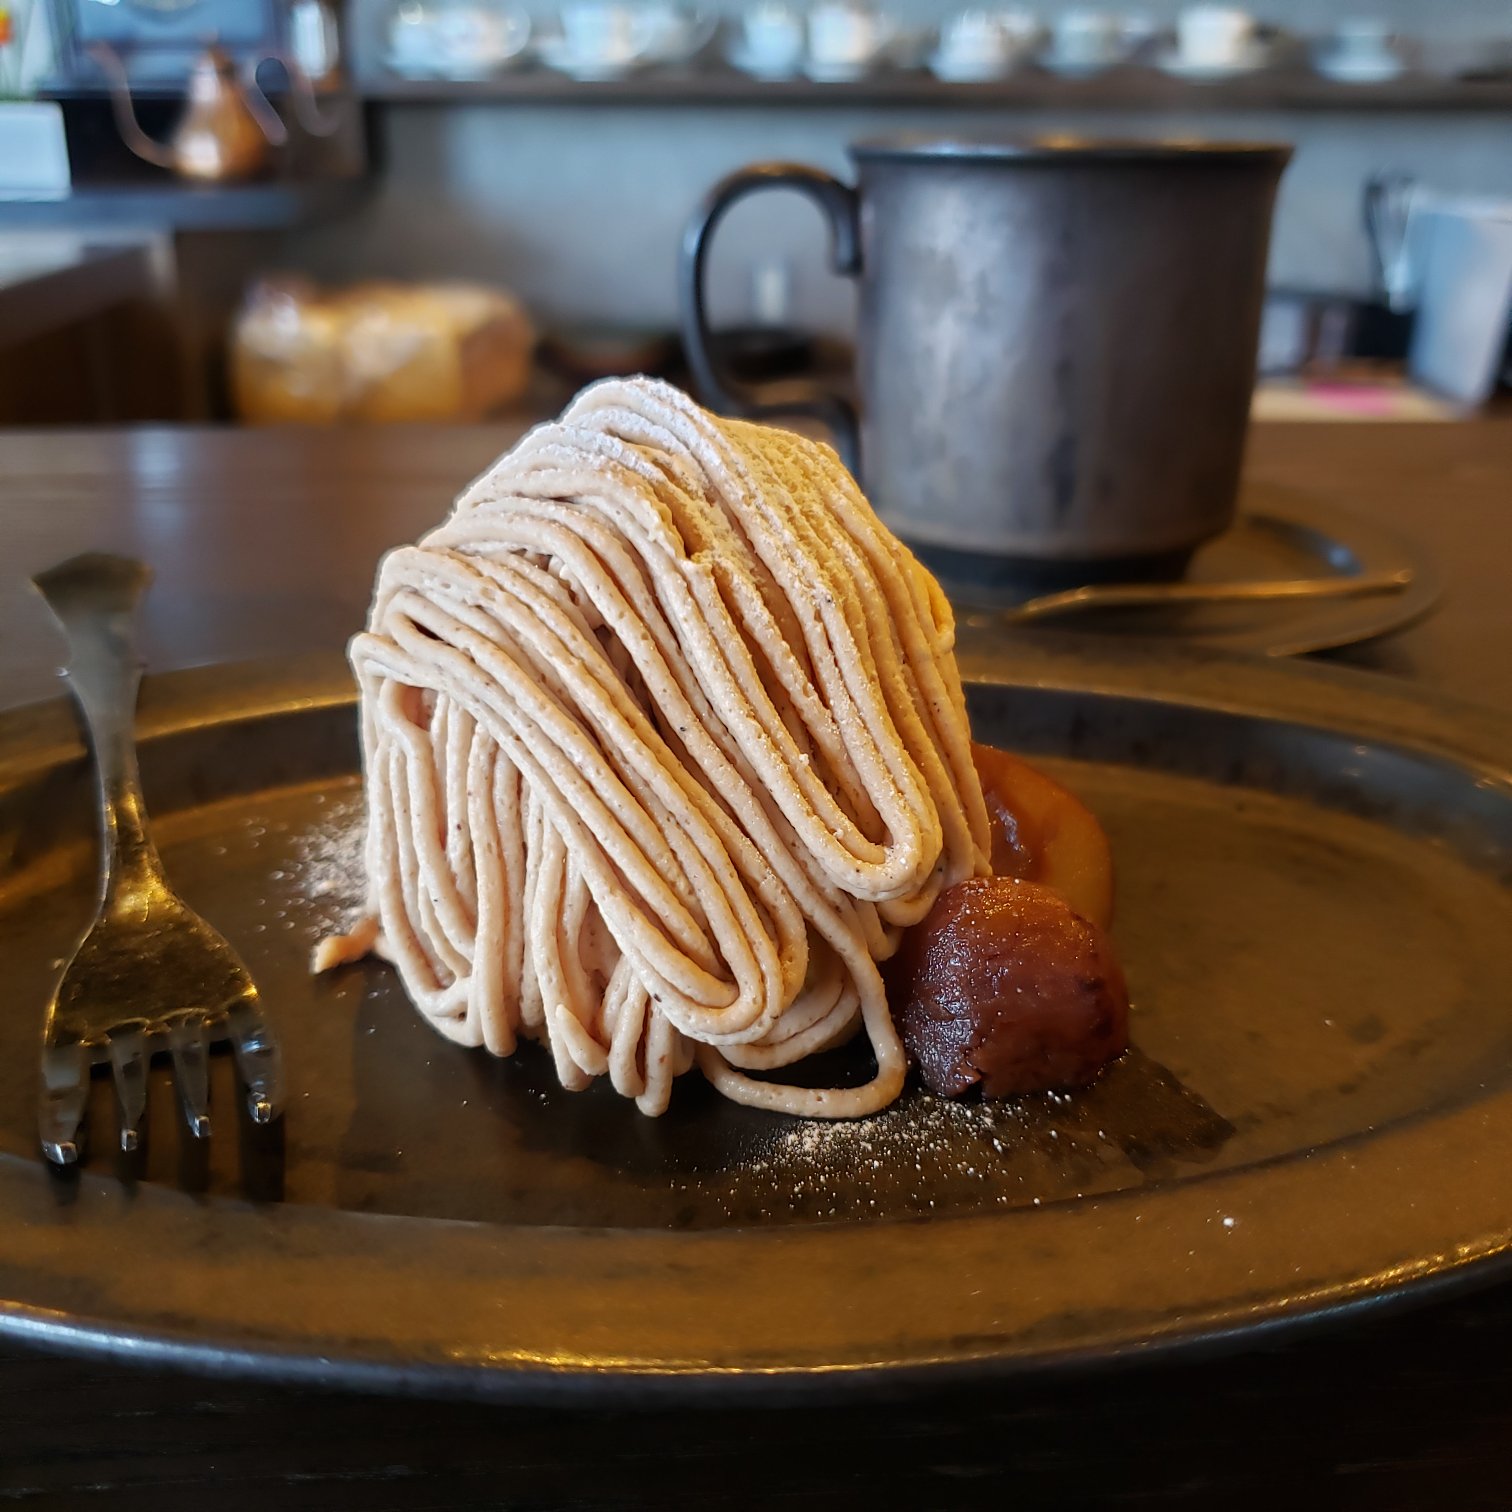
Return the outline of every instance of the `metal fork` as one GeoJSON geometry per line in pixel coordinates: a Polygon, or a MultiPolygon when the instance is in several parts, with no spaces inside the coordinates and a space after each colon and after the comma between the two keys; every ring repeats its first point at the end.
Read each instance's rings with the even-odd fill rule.
{"type": "Polygon", "coordinates": [[[280,1048],[261,1010],[256,986],[242,961],[219,933],[185,904],[170,887],[148,831],[132,732],[142,664],[134,643],[134,611],[152,576],[146,565],[126,558],[91,553],[68,560],[32,580],[65,631],[70,654],[66,674],[85,723],[99,782],[102,881],[99,909],[58,983],[47,1013],[42,1047],[39,1128],[43,1153],[62,1166],[80,1160],[92,1068],[108,1060],[117,1092],[121,1150],[136,1150],[145,1111],[147,1068],[153,1051],[167,1044],[187,1128],[196,1140],[210,1136],[208,1046],[215,1039],[230,1038],[253,1121],[269,1124],[281,1109],[284,1093],[280,1048]]]}

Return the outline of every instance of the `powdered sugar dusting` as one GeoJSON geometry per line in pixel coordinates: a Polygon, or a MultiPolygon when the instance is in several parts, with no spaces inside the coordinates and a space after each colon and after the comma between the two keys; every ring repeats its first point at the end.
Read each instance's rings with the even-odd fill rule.
{"type": "Polygon", "coordinates": [[[718,1191],[723,1217],[740,1223],[802,1218],[839,1220],[1032,1205],[1045,1193],[1063,1195],[1068,1168],[1080,1172],[1079,1191],[1102,1190],[1121,1183],[1128,1167],[1108,1141],[1062,1118],[1065,1103],[1053,1094],[1001,1101],[941,1098],[913,1089],[897,1103],[877,1115],[854,1121],[781,1120],[726,1170],[727,1184],[707,1178],[696,1184],[709,1196],[718,1191]]]}
{"type": "Polygon", "coordinates": [[[365,880],[363,861],[365,826],[360,792],[315,795],[322,812],[319,820],[301,831],[294,851],[289,879],[294,896],[309,903],[325,927],[345,927],[364,900],[365,880]]]}

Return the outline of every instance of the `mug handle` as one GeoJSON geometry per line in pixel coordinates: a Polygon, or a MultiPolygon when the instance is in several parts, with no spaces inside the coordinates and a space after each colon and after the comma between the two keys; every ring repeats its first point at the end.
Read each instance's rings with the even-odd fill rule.
{"type": "Polygon", "coordinates": [[[855,474],[859,458],[859,427],[856,409],[846,398],[806,379],[774,386],[775,397],[762,399],[729,379],[714,363],[705,302],[705,268],[713,232],[731,206],[747,195],[763,189],[795,188],[820,206],[830,227],[830,264],[837,274],[854,277],[860,273],[859,201],[856,191],[825,172],[801,164],[770,162],[741,169],[716,184],[695,213],[684,235],[679,272],[684,347],[693,376],[705,400],[724,412],[744,418],[799,415],[817,419],[831,428],[841,460],[855,474]]]}

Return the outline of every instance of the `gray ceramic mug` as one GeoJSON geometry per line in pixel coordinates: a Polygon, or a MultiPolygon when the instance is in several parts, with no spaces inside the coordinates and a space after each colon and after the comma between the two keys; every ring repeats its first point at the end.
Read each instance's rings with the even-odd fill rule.
{"type": "Polygon", "coordinates": [[[1290,148],[1271,144],[1089,142],[1066,138],[990,144],[906,137],[855,145],[856,187],[812,168],[775,162],[741,170],[714,187],[688,227],[681,263],[682,331],[693,374],[707,402],[745,416],[808,414],[824,420],[882,516],[949,580],[973,586],[1176,575],[1195,548],[1232,522],[1254,376],[1272,208],[1290,148]],[[775,400],[745,391],[716,368],[704,311],[704,268],[713,230],[735,200],[773,186],[799,190],[815,200],[830,222],[833,268],[859,280],[858,415],[846,399],[810,384],[784,390],[775,400]]]}

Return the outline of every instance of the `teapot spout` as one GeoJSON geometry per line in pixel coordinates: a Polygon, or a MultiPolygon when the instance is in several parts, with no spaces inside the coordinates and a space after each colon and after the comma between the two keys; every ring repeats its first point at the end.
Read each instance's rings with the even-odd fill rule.
{"type": "Polygon", "coordinates": [[[147,135],[137,120],[125,67],[117,51],[107,43],[89,44],[88,53],[100,66],[107,79],[114,118],[119,133],[124,143],[134,154],[153,165],[165,168],[173,168],[174,160],[171,149],[147,135]]]}

